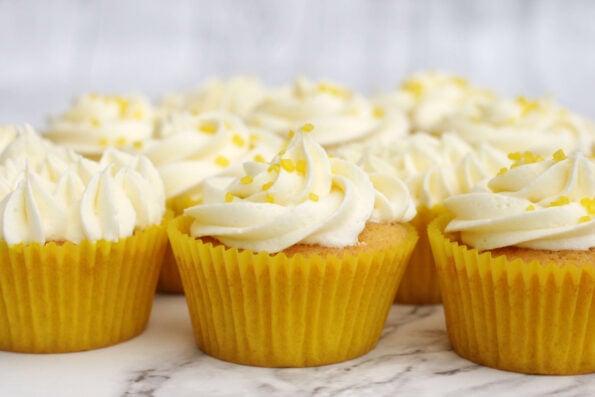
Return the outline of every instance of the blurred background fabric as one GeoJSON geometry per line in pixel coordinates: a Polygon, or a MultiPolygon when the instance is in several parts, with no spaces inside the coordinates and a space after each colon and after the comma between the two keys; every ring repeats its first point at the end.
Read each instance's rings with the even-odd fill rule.
{"type": "Polygon", "coordinates": [[[154,1],[150,0],[86,0],[20,1],[0,0],[0,123],[30,123],[42,127],[47,115],[65,110],[74,96],[91,91],[103,93],[143,93],[157,99],[161,93],[193,89],[210,76],[256,75],[272,86],[289,83],[300,74],[314,79],[326,78],[366,93],[394,89],[402,78],[414,71],[431,68],[455,72],[478,84],[506,94],[534,96],[552,94],[564,105],[591,118],[595,116],[595,2],[588,0],[394,0],[295,1],[187,0],[154,1]]]}

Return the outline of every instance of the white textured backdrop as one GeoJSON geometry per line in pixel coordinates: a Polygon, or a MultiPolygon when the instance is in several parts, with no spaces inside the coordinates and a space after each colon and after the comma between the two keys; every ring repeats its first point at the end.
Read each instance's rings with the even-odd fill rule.
{"type": "Polygon", "coordinates": [[[29,122],[41,126],[46,115],[65,109],[74,95],[89,91],[110,92],[143,92],[154,97],[164,91],[193,88],[210,75],[255,74],[273,85],[288,82],[300,74],[315,78],[329,78],[365,92],[391,88],[408,73],[423,68],[440,68],[460,73],[475,82],[509,94],[540,95],[552,92],[564,105],[595,118],[595,2],[587,0],[461,0],[457,1],[431,0],[259,1],[172,0],[168,1],[132,0],[70,1],[0,0],[0,122],[29,122]]]}

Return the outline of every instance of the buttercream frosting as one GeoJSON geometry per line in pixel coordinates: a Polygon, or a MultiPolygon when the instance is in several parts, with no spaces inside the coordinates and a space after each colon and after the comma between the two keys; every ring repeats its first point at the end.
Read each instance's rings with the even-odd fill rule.
{"type": "Polygon", "coordinates": [[[578,153],[567,156],[561,150],[556,152],[550,160],[543,160],[541,156],[528,152],[511,154],[515,162],[510,169],[505,168],[485,185],[479,186],[471,193],[450,197],[445,204],[456,216],[446,227],[446,232],[460,232],[462,241],[467,244],[480,250],[485,250],[509,246],[549,250],[584,250],[595,247],[595,160],[578,153]]]}
{"type": "Polygon", "coordinates": [[[228,246],[260,251],[277,252],[298,243],[337,247],[351,246],[358,243],[358,237],[368,221],[396,222],[409,220],[411,201],[405,186],[389,178],[375,177],[371,178],[359,167],[352,162],[337,158],[330,158],[320,144],[314,140],[313,125],[305,125],[292,137],[287,146],[271,163],[248,162],[244,164],[245,175],[228,180],[207,180],[203,203],[185,210],[185,214],[194,218],[190,232],[194,237],[212,236],[228,246]],[[395,202],[399,202],[404,208],[396,208],[395,202]]]}
{"type": "Polygon", "coordinates": [[[151,104],[144,97],[136,95],[125,96],[117,95],[86,94],[76,99],[72,107],[60,115],[50,118],[47,128],[43,133],[45,137],[56,143],[73,149],[85,155],[98,156],[108,147],[117,147],[122,148],[150,138],[153,132],[155,112],[151,104]]]}

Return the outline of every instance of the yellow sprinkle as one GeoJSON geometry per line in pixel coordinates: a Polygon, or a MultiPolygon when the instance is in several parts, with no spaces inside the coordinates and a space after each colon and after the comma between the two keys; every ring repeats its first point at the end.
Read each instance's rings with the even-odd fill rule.
{"type": "Polygon", "coordinates": [[[498,175],[502,175],[504,174],[509,170],[505,167],[501,168],[500,169],[497,174],[498,175]]]}
{"type": "Polygon", "coordinates": [[[319,196],[314,193],[310,192],[312,193],[309,193],[308,197],[311,201],[318,202],[319,200],[319,196]]]}
{"type": "Polygon", "coordinates": [[[584,223],[589,222],[591,221],[591,217],[588,215],[584,215],[586,216],[581,216],[579,219],[579,223],[584,223]]]}
{"type": "Polygon", "coordinates": [[[262,163],[266,162],[265,158],[260,154],[258,154],[254,156],[254,161],[262,163]]]}
{"type": "Polygon", "coordinates": [[[281,167],[286,171],[289,172],[293,172],[294,170],[295,172],[296,166],[293,160],[289,159],[281,159],[280,162],[281,167]]]}
{"type": "Polygon", "coordinates": [[[244,138],[237,134],[234,134],[232,138],[233,143],[237,146],[240,147],[242,147],[246,145],[246,142],[244,138]]]}
{"type": "Polygon", "coordinates": [[[276,172],[276,173],[280,172],[280,165],[277,163],[270,165],[267,171],[270,172],[276,172]]]}
{"type": "Polygon", "coordinates": [[[214,134],[217,130],[217,124],[213,122],[206,122],[208,123],[201,124],[198,129],[202,132],[205,133],[210,134],[214,134]]]}
{"type": "Polygon", "coordinates": [[[97,127],[101,126],[101,121],[99,119],[93,118],[90,120],[90,124],[93,126],[97,127]]]}
{"type": "Polygon", "coordinates": [[[517,98],[517,102],[522,108],[521,115],[524,116],[534,111],[538,110],[539,106],[538,102],[534,100],[530,100],[523,96],[521,96],[517,98]]]}
{"type": "Polygon", "coordinates": [[[347,97],[351,94],[350,93],[349,91],[345,89],[329,83],[320,83],[318,86],[318,90],[321,92],[329,93],[329,94],[340,97],[347,97]]]}
{"type": "Polygon", "coordinates": [[[249,139],[250,139],[250,143],[255,143],[259,141],[260,140],[260,136],[257,134],[250,134],[249,139]]]}
{"type": "Polygon", "coordinates": [[[124,137],[120,137],[115,141],[115,145],[119,147],[125,146],[127,143],[127,139],[124,137]]]}
{"type": "Polygon", "coordinates": [[[297,160],[296,166],[296,170],[298,174],[303,175],[305,174],[307,164],[305,160],[301,159],[299,160],[297,160]]]}
{"type": "Polygon", "coordinates": [[[553,160],[557,162],[561,161],[566,159],[567,157],[563,150],[561,149],[560,149],[553,153],[553,160]]]}
{"type": "Polygon", "coordinates": [[[525,210],[528,211],[533,211],[535,210],[535,206],[534,205],[530,205],[526,207],[525,210]]]}
{"type": "Polygon", "coordinates": [[[240,179],[240,182],[245,185],[249,184],[253,182],[253,177],[248,175],[246,175],[240,179]]]}
{"type": "Polygon", "coordinates": [[[123,98],[119,96],[116,96],[112,99],[119,105],[120,109],[120,114],[123,118],[125,116],[128,111],[129,106],[129,102],[127,101],[123,98]]]}
{"type": "Polygon", "coordinates": [[[137,149],[142,149],[143,147],[143,142],[138,140],[133,142],[133,147],[137,149]]]}
{"type": "Polygon", "coordinates": [[[267,190],[272,186],[274,182],[273,181],[269,181],[271,182],[268,182],[262,185],[262,191],[266,191],[267,190]]]}
{"type": "Polygon", "coordinates": [[[595,198],[590,198],[586,197],[581,199],[580,203],[587,211],[590,215],[595,215],[595,198]]]}
{"type": "Polygon", "coordinates": [[[402,84],[401,89],[407,92],[412,95],[416,98],[419,99],[424,93],[424,87],[422,83],[418,81],[412,80],[408,81],[407,81],[402,84]]]}
{"type": "Polygon", "coordinates": [[[143,118],[144,114],[142,110],[140,109],[138,109],[134,111],[131,116],[133,119],[140,120],[143,118]]]}
{"type": "Polygon", "coordinates": [[[543,157],[535,154],[529,151],[523,152],[516,152],[508,154],[508,158],[514,161],[510,168],[515,168],[521,165],[535,163],[543,161],[543,157]]]}
{"type": "Polygon", "coordinates": [[[230,165],[230,160],[223,156],[219,156],[215,159],[215,163],[220,166],[222,167],[226,167],[230,165]]]}
{"type": "Polygon", "coordinates": [[[463,78],[458,76],[454,76],[452,79],[452,82],[457,86],[460,88],[464,88],[468,86],[468,82],[463,78]]]}
{"type": "Polygon", "coordinates": [[[227,192],[225,196],[225,202],[232,202],[234,198],[233,194],[229,192],[227,192]]]}
{"type": "Polygon", "coordinates": [[[561,196],[556,200],[554,201],[549,204],[550,207],[557,206],[561,206],[569,204],[570,202],[569,198],[566,196],[561,196]]]}
{"type": "Polygon", "coordinates": [[[379,106],[375,106],[373,109],[373,113],[374,117],[379,118],[380,118],[384,117],[385,113],[384,109],[379,106]]]}
{"type": "Polygon", "coordinates": [[[286,150],[286,148],[284,148],[280,150],[277,154],[279,156],[281,156],[285,154],[286,150]]]}
{"type": "Polygon", "coordinates": [[[275,201],[273,195],[269,194],[267,194],[266,197],[266,201],[270,203],[274,203],[275,201]]]}
{"type": "Polygon", "coordinates": [[[101,146],[108,146],[109,143],[107,138],[103,137],[99,139],[98,144],[101,146]]]}
{"type": "Polygon", "coordinates": [[[314,127],[313,124],[309,123],[306,123],[300,127],[300,130],[303,132],[309,132],[313,131],[314,127]]]}

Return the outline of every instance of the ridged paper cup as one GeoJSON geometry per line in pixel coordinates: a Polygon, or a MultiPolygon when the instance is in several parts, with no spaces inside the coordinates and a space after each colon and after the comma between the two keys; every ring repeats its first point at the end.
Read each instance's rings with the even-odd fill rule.
{"type": "MultiPolygon", "coordinates": [[[[168,241],[163,258],[163,262],[157,284],[157,292],[172,294],[179,294],[184,292],[182,283],[174,256],[169,241],[168,241]]],[[[175,216],[181,214],[174,209],[171,200],[168,203],[168,209],[164,217],[164,224],[168,224],[175,216]]]]}
{"type": "Polygon", "coordinates": [[[134,337],[143,331],[149,318],[157,279],[167,241],[167,237],[164,224],[147,228],[117,242],[100,241],[94,242],[84,241],[78,244],[69,242],[40,244],[36,243],[9,245],[0,241],[0,350],[31,353],[57,353],[87,350],[112,345],[134,337]]]}
{"type": "Polygon", "coordinates": [[[435,217],[444,212],[444,206],[437,206],[430,209],[423,207],[418,207],[418,211],[416,216],[411,222],[415,227],[419,235],[419,240],[414,249],[401,281],[395,300],[397,303],[412,304],[434,304],[442,302],[440,287],[435,267],[434,260],[427,234],[427,226],[435,217]]]}
{"type": "Polygon", "coordinates": [[[184,292],[183,286],[172,249],[169,243],[166,248],[162,267],[159,275],[157,287],[157,292],[172,294],[179,294],[184,292]]]}
{"type": "Polygon", "coordinates": [[[556,374],[563,375],[589,373],[595,372],[595,268],[592,263],[545,263],[537,261],[510,260],[504,255],[494,257],[489,251],[481,253],[458,242],[454,236],[445,235],[444,228],[450,219],[449,215],[444,215],[432,222],[428,229],[442,290],[444,307],[448,333],[454,349],[459,355],[476,363],[500,369],[530,374],[556,374]]]}
{"type": "Polygon", "coordinates": [[[197,346],[207,354],[226,361],[248,365],[272,367],[295,367],[314,366],[339,362],[359,356],[371,350],[377,343],[393,300],[404,266],[417,239],[415,229],[408,224],[404,239],[381,251],[356,255],[326,256],[297,254],[289,256],[284,253],[271,254],[228,248],[210,239],[195,239],[187,233],[192,220],[181,216],[170,224],[168,231],[185,290],[197,346]]]}

